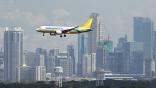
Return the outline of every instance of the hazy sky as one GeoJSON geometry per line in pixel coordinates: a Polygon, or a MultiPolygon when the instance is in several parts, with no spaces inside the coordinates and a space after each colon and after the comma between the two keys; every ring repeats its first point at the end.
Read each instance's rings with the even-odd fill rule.
{"type": "Polygon", "coordinates": [[[102,19],[102,21],[104,25],[105,35],[111,34],[110,35],[112,40],[116,43],[118,38],[127,34],[129,39],[132,40],[133,38],[133,17],[136,16],[150,17],[155,23],[156,19],[156,0],[0,0],[0,27],[1,25],[0,31],[1,31],[0,35],[1,47],[3,47],[3,34],[4,28],[2,27],[10,26],[8,27],[17,26],[21,26],[24,31],[24,49],[30,50],[34,50],[35,48],[40,47],[48,49],[56,47],[59,48],[65,49],[66,45],[69,44],[77,44],[77,36],[75,35],[65,37],[67,38],[53,37],[49,36],[49,34],[43,37],[42,34],[35,32],[35,28],[42,25],[56,25],[73,26],[82,25],[88,18],[90,14],[90,13],[95,12],[99,13],[102,19]]]}

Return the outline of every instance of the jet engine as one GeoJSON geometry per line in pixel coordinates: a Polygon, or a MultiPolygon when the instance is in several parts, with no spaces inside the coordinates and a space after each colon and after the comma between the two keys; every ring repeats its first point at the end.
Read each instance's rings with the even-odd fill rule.
{"type": "Polygon", "coordinates": [[[62,34],[62,31],[58,30],[57,29],[56,34],[62,34]]]}

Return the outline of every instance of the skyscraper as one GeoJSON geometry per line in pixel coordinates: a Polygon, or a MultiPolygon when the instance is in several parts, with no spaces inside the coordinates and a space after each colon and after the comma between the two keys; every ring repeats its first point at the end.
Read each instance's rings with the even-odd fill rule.
{"type": "Polygon", "coordinates": [[[6,29],[4,33],[4,75],[5,81],[14,82],[19,82],[20,78],[20,68],[22,56],[23,48],[23,33],[21,29],[22,28],[16,28],[12,30],[10,29],[11,30],[6,29]]]}
{"type": "MultiPolygon", "coordinates": [[[[154,35],[153,48],[153,57],[156,63],[156,30],[155,32],[154,30],[154,35]]],[[[156,64],[155,65],[155,71],[156,69],[156,64]]]]}
{"type": "Polygon", "coordinates": [[[28,66],[32,67],[36,67],[36,61],[35,60],[37,56],[36,53],[28,51],[24,51],[24,53],[22,54],[24,54],[22,62],[22,64],[26,64],[28,66]]]}
{"type": "Polygon", "coordinates": [[[36,66],[36,81],[46,81],[46,67],[44,66],[36,66]]]}
{"type": "Polygon", "coordinates": [[[96,64],[97,68],[102,68],[100,69],[108,70],[108,62],[107,64],[108,60],[108,55],[111,51],[112,53],[113,42],[109,40],[100,40],[97,45],[96,56],[96,64]]]}
{"type": "Polygon", "coordinates": [[[126,58],[123,58],[123,53],[121,52],[112,52],[114,53],[109,53],[108,58],[108,62],[107,60],[109,70],[113,72],[112,73],[118,74],[122,74],[124,72],[123,69],[124,65],[123,61],[125,60],[122,60],[126,58]]]}
{"type": "Polygon", "coordinates": [[[56,65],[57,57],[59,53],[59,49],[52,49],[49,51],[48,60],[48,67],[47,67],[51,74],[52,73],[54,72],[54,69],[56,65]]]}
{"type": "Polygon", "coordinates": [[[97,51],[96,56],[96,68],[99,69],[104,69],[106,66],[105,67],[106,63],[106,53],[105,49],[101,47],[97,47],[96,53],[97,51]]]}
{"type": "Polygon", "coordinates": [[[156,31],[154,31],[154,35],[153,44],[153,50],[154,54],[153,55],[155,60],[156,58],[156,31]]]}
{"type": "Polygon", "coordinates": [[[74,46],[72,45],[68,45],[67,48],[68,57],[72,57],[71,58],[73,62],[72,61],[73,65],[73,74],[76,74],[76,61],[74,51],[74,46]]]}
{"type": "Polygon", "coordinates": [[[96,53],[96,44],[97,40],[96,42],[97,38],[97,31],[99,23],[98,22],[98,18],[99,14],[97,13],[92,13],[90,16],[90,18],[93,18],[92,29],[94,31],[88,32],[88,53],[96,53]]]}
{"type": "Polygon", "coordinates": [[[88,47],[87,48],[88,40],[87,42],[88,36],[87,34],[79,34],[78,37],[78,59],[77,72],[79,76],[82,76],[82,62],[84,54],[87,53],[88,47]]]}
{"type": "Polygon", "coordinates": [[[56,85],[59,87],[62,87],[62,80],[63,68],[59,66],[58,66],[54,68],[54,73],[55,75],[54,80],[56,81],[56,85]]]}
{"type": "Polygon", "coordinates": [[[129,62],[127,56],[126,46],[125,46],[127,42],[127,35],[124,36],[126,37],[121,37],[118,39],[118,43],[116,48],[114,49],[115,57],[116,60],[119,60],[119,65],[121,68],[117,70],[116,71],[120,73],[127,74],[129,73],[129,62]]]}
{"type": "Polygon", "coordinates": [[[65,51],[59,52],[59,55],[57,57],[56,66],[61,66],[63,69],[63,77],[71,77],[73,74],[73,62],[70,56],[67,55],[69,54],[65,51]]]}
{"type": "Polygon", "coordinates": [[[84,56],[84,55],[89,54],[90,54],[94,53],[92,54],[96,53],[96,45],[97,41],[96,41],[98,37],[97,36],[97,30],[99,25],[98,18],[99,14],[97,13],[91,13],[90,18],[93,18],[92,29],[94,31],[89,32],[85,34],[86,33],[82,34],[79,34],[78,37],[78,65],[77,69],[78,67],[78,72],[79,76],[82,76],[82,69],[83,71],[82,66],[83,60],[82,60],[84,56]]]}
{"type": "MultiPolygon", "coordinates": [[[[47,63],[48,59],[47,61],[48,57],[47,59],[47,53],[46,49],[38,48],[36,50],[36,56],[37,54],[36,61],[36,66],[46,66],[47,67],[48,63],[47,65],[48,61],[47,63]]],[[[47,69],[47,68],[46,67],[46,69],[47,69]]]]}
{"type": "Polygon", "coordinates": [[[83,76],[87,76],[92,77],[93,76],[93,72],[97,71],[96,70],[96,54],[94,53],[90,54],[85,54],[83,58],[82,65],[82,70],[83,76]]]}
{"type": "Polygon", "coordinates": [[[0,51],[0,81],[4,81],[4,55],[3,51],[0,51]]]}
{"type": "Polygon", "coordinates": [[[146,77],[152,77],[155,73],[155,69],[153,57],[153,32],[154,28],[153,23],[150,18],[140,17],[134,17],[133,22],[134,20],[134,41],[138,42],[142,42],[144,46],[143,53],[144,53],[145,63],[145,71],[146,77]]]}
{"type": "Polygon", "coordinates": [[[35,82],[36,80],[35,76],[37,75],[35,73],[36,69],[35,68],[25,65],[24,65],[20,67],[20,82],[35,82]]]}
{"type": "Polygon", "coordinates": [[[129,68],[129,73],[132,74],[138,74],[136,75],[141,74],[145,74],[144,70],[145,72],[145,62],[144,64],[145,61],[143,55],[144,57],[143,52],[143,43],[137,42],[129,42],[127,43],[126,44],[126,48],[127,54],[126,55],[129,62],[128,61],[129,66],[128,64],[129,68]]]}

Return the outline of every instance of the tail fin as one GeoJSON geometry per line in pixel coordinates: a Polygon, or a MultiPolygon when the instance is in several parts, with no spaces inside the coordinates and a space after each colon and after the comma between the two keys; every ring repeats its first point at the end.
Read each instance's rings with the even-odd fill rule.
{"type": "Polygon", "coordinates": [[[82,27],[87,29],[91,29],[91,27],[93,20],[92,18],[89,18],[87,21],[82,27]]]}

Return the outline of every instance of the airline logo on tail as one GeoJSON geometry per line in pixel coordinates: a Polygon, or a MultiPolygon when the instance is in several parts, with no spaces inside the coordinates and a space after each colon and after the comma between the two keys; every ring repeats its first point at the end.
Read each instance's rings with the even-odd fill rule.
{"type": "Polygon", "coordinates": [[[89,19],[88,19],[84,25],[80,27],[79,31],[84,31],[91,30],[93,19],[91,18],[89,19]]]}
{"type": "Polygon", "coordinates": [[[82,27],[87,29],[91,29],[93,19],[91,18],[87,20],[87,21],[82,27]]]}
{"type": "Polygon", "coordinates": [[[65,38],[66,36],[66,34],[77,34],[85,32],[87,32],[91,31],[92,27],[91,29],[93,21],[93,19],[91,18],[89,18],[83,26],[70,27],[60,26],[41,26],[35,30],[38,32],[39,32],[43,33],[43,37],[44,35],[44,33],[48,33],[52,36],[59,35],[60,35],[61,38],[63,34],[65,38]]]}

